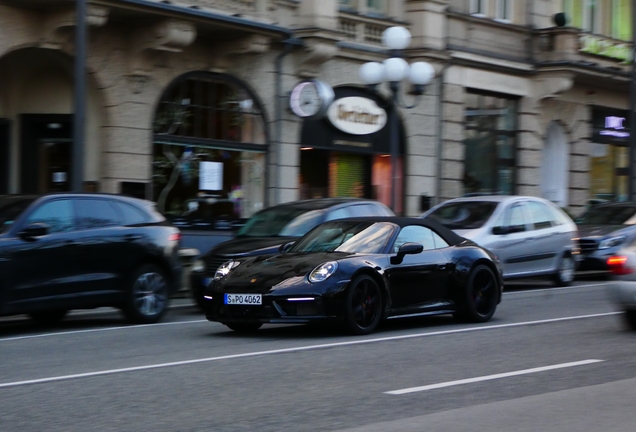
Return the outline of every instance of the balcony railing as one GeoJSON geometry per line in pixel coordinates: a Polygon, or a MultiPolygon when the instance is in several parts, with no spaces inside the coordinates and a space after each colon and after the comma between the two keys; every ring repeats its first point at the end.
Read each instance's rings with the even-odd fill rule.
{"type": "Polygon", "coordinates": [[[478,17],[468,14],[449,10],[447,14],[448,26],[447,35],[447,48],[452,51],[460,51],[483,56],[522,62],[527,62],[531,59],[529,44],[532,34],[529,28],[486,18],[478,17]]]}
{"type": "Polygon", "coordinates": [[[381,44],[382,33],[387,28],[396,25],[392,22],[383,20],[378,18],[362,16],[352,13],[347,13],[341,11],[339,15],[338,24],[338,29],[342,34],[346,40],[366,43],[369,44],[381,44]]]}

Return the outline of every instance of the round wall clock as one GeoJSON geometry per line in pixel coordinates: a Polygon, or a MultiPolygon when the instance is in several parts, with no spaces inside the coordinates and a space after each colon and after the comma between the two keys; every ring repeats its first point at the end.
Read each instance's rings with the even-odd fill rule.
{"type": "Polygon", "coordinates": [[[318,80],[308,80],[298,83],[291,93],[289,103],[293,113],[302,118],[315,117],[319,117],[325,114],[334,99],[334,90],[327,84],[318,80]]]}

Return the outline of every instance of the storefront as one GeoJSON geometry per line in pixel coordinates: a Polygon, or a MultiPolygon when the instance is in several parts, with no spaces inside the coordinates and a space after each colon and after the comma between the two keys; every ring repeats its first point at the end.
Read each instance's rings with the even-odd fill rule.
{"type": "Polygon", "coordinates": [[[517,99],[504,97],[500,95],[468,91],[466,95],[465,114],[465,150],[463,184],[465,194],[514,194],[516,190],[517,106],[517,99]]]}
{"type": "Polygon", "coordinates": [[[267,143],[266,124],[261,105],[252,91],[243,83],[227,75],[204,72],[188,73],[177,79],[164,92],[157,107],[154,120],[153,197],[161,212],[172,218],[183,217],[200,229],[219,229],[236,220],[248,217],[263,207],[265,190],[265,174],[267,143]]]}
{"type": "Polygon", "coordinates": [[[590,197],[594,199],[624,201],[628,199],[629,160],[629,152],[630,128],[628,111],[599,107],[592,107],[592,113],[593,133],[590,148],[590,197]]]}
{"type": "MultiPolygon", "coordinates": [[[[301,148],[299,184],[301,199],[324,197],[355,197],[376,199],[387,205],[391,204],[391,157],[389,117],[393,108],[390,103],[378,96],[375,92],[352,86],[334,87],[335,100],[324,118],[303,120],[300,144],[301,148]]],[[[398,187],[395,213],[401,212],[403,204],[403,179],[404,131],[400,123],[397,167],[398,187]]]]}

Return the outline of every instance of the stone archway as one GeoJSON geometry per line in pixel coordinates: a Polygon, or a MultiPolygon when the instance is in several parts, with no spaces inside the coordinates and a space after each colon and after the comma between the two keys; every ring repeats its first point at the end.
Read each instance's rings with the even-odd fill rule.
{"type": "MultiPolygon", "coordinates": [[[[41,48],[25,48],[12,51],[0,58],[0,118],[10,126],[7,152],[9,156],[9,167],[7,179],[9,192],[39,193],[54,190],[64,190],[70,176],[70,145],[72,137],[73,91],[73,58],[61,51],[41,48]]],[[[100,178],[99,165],[103,119],[101,95],[93,81],[89,78],[87,93],[87,109],[84,160],[84,180],[97,183],[100,178]]]]}
{"type": "Polygon", "coordinates": [[[542,197],[549,200],[562,207],[568,207],[569,169],[570,164],[567,137],[565,132],[562,126],[556,122],[552,122],[548,127],[544,146],[541,153],[542,157],[542,161],[540,170],[541,174],[541,183],[540,185],[542,197]]]}

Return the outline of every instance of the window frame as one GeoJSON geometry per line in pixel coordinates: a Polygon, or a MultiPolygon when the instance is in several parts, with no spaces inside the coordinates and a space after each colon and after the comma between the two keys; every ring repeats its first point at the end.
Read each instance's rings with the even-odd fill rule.
{"type": "Polygon", "coordinates": [[[481,17],[486,17],[488,9],[488,0],[470,0],[469,13],[474,16],[481,17]]]}

